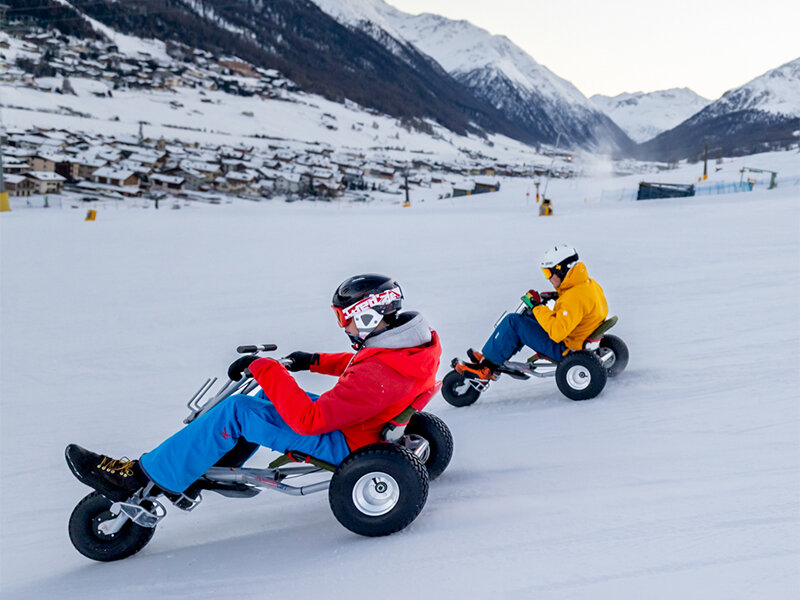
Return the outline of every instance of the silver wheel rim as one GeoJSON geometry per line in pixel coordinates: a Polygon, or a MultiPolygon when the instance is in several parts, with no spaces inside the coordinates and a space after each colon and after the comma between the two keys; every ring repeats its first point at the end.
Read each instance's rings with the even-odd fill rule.
{"type": "Polygon", "coordinates": [[[468,394],[471,388],[473,387],[469,380],[463,377],[462,382],[452,388],[456,395],[460,397],[468,394]]]}
{"type": "Polygon", "coordinates": [[[388,513],[397,505],[400,494],[399,486],[392,476],[383,472],[370,472],[359,479],[353,487],[352,496],[356,508],[365,515],[375,517],[388,513]]]}
{"type": "Polygon", "coordinates": [[[576,365],[568,369],[566,376],[566,380],[570,388],[577,390],[584,390],[591,384],[591,375],[588,369],[584,366],[580,365],[576,365]]]}

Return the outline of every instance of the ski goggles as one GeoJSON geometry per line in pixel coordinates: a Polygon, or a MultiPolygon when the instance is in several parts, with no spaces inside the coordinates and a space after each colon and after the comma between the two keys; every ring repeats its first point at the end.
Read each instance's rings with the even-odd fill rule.
{"type": "Polygon", "coordinates": [[[352,322],[353,318],[346,316],[343,309],[336,306],[332,306],[337,318],[337,321],[340,327],[344,328],[352,322]]]}
{"type": "MultiPolygon", "coordinates": [[[[345,327],[352,321],[354,316],[367,309],[386,306],[392,304],[394,301],[402,299],[402,293],[399,286],[370,296],[350,306],[343,308],[332,305],[340,326],[345,327]]],[[[382,314],[385,312],[379,308],[376,312],[382,314]]]]}
{"type": "Polygon", "coordinates": [[[545,277],[548,279],[552,278],[556,273],[555,273],[549,268],[542,268],[542,271],[545,277]]]}

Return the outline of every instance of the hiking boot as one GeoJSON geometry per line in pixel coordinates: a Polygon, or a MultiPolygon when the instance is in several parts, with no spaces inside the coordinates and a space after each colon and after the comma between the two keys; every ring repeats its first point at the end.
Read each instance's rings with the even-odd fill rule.
{"type": "Polygon", "coordinates": [[[485,359],[481,353],[469,348],[467,354],[472,362],[454,361],[453,366],[454,370],[466,378],[477,379],[484,381],[497,380],[496,365],[485,359]]]}
{"type": "Polygon", "coordinates": [[[484,361],[484,357],[482,353],[475,350],[471,348],[469,348],[466,353],[469,358],[473,363],[478,364],[482,363],[484,361]]]}
{"type": "Polygon", "coordinates": [[[94,453],[75,444],[69,444],[65,451],[65,458],[70,469],[78,480],[97,491],[112,501],[124,501],[128,499],[139,490],[151,482],[140,466],[138,460],[130,460],[126,458],[116,459],[107,456],[94,453]]]}

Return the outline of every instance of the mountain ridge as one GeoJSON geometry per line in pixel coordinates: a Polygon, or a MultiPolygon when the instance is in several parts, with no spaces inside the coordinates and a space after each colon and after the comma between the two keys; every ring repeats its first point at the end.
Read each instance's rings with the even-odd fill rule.
{"type": "Polygon", "coordinates": [[[613,97],[596,94],[588,98],[592,103],[606,114],[626,132],[636,143],[642,143],[667,130],[671,129],[696,113],[712,101],[698,95],[687,87],[647,92],[623,93],[613,97]]]}
{"type": "Polygon", "coordinates": [[[797,142],[800,130],[800,57],[764,73],[737,88],[727,91],[721,98],[710,104],[675,127],[638,146],[635,150],[635,157],[646,160],[672,160],[697,156],[703,152],[706,144],[714,154],[727,156],[783,148],[797,142]]]}
{"type": "Polygon", "coordinates": [[[54,10],[69,16],[51,20],[58,29],[74,29],[81,17],[89,17],[124,34],[182,43],[212,53],[236,56],[257,66],[278,70],[302,89],[338,102],[351,101],[405,121],[411,126],[425,129],[425,120],[429,119],[456,133],[484,136],[486,132],[499,133],[531,144],[536,140],[510,122],[496,109],[476,97],[428,57],[409,45],[401,48],[400,58],[364,32],[349,29],[330,17],[309,0],[243,0],[233,3],[229,0],[205,0],[201,3],[190,0],[129,0],[123,4],[106,0],[37,0],[37,5],[30,8],[28,0],[9,0],[12,10],[47,23],[54,10]]]}
{"type": "Polygon", "coordinates": [[[540,142],[617,153],[628,151],[634,144],[615,123],[588,101],[574,85],[559,77],[537,62],[505,36],[492,35],[487,31],[464,20],[454,20],[428,13],[410,15],[393,7],[382,0],[313,0],[324,10],[348,26],[374,33],[376,28],[408,41],[435,60],[456,79],[466,85],[478,97],[489,103],[513,121],[525,126],[540,142]]]}

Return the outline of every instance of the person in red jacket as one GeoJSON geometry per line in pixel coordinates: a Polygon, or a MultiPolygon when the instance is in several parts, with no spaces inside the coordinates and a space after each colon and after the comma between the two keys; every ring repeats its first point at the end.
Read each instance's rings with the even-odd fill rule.
{"type": "Polygon", "coordinates": [[[72,443],[66,450],[67,463],[78,479],[113,500],[123,501],[152,481],[160,490],[177,495],[183,493],[213,465],[240,466],[260,445],[282,452],[294,450],[337,465],[353,450],[378,441],[384,424],[414,402],[434,385],[441,352],[439,338],[419,313],[400,311],[403,295],[398,283],[387,276],[368,274],[349,278],[336,289],[332,303],[340,325],[350,337],[355,353],[320,353],[294,352],[287,356],[287,367],[273,359],[250,355],[239,358],[229,366],[228,376],[237,381],[245,374],[251,374],[262,388],[256,396],[233,395],[136,460],[118,459],[94,453],[72,443]],[[304,370],[337,376],[339,380],[332,389],[319,396],[303,392],[288,371],[304,370]]]}

